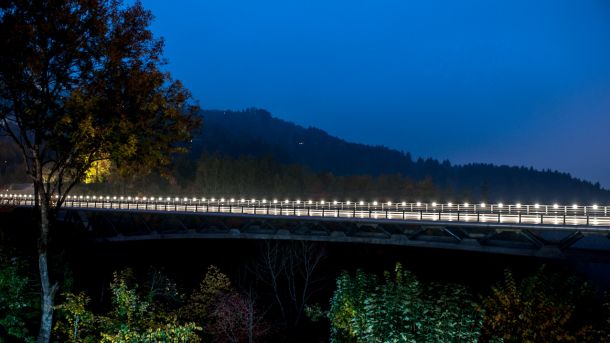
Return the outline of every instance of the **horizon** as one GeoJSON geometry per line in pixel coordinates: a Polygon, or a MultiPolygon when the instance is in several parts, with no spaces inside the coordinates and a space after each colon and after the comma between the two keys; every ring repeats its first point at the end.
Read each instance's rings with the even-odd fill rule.
{"type": "Polygon", "coordinates": [[[566,172],[577,178],[610,187],[610,162],[604,159],[610,107],[610,48],[605,44],[610,36],[609,4],[599,1],[580,3],[546,1],[534,4],[525,2],[487,3],[476,1],[458,4],[441,1],[422,3],[311,2],[286,4],[282,2],[188,2],[182,6],[144,1],[155,17],[152,28],[155,35],[166,38],[167,69],[188,87],[204,109],[227,108],[237,110],[250,107],[265,108],[279,118],[304,126],[313,126],[346,140],[369,145],[380,145],[419,156],[450,161],[455,164],[490,163],[566,172]]]}

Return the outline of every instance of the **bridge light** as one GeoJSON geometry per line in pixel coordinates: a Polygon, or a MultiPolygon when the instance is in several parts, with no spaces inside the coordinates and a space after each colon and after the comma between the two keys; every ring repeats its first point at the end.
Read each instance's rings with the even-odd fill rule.
{"type": "Polygon", "coordinates": [[[253,198],[254,199],[251,199],[252,204],[253,203],[257,200],[253,198]]]}
{"type": "Polygon", "coordinates": [[[175,200],[177,202],[181,199],[177,198],[179,197],[175,197],[174,201],[175,200]]]}
{"type": "Polygon", "coordinates": [[[276,199],[274,199],[273,202],[275,204],[279,201],[276,199]]]}
{"type": "Polygon", "coordinates": [[[225,198],[221,198],[220,201],[221,202],[225,202],[225,198]]]}
{"type": "Polygon", "coordinates": [[[167,196],[166,201],[170,202],[168,201],[171,201],[171,199],[172,198],[168,197],[167,196]]]}
{"type": "Polygon", "coordinates": [[[296,200],[296,204],[300,204],[300,200],[296,200]]]}
{"type": "MultiPolygon", "coordinates": [[[[84,197],[81,195],[78,197],[81,199],[84,197]]],[[[20,194],[20,196],[21,196],[21,195],[20,194]]]]}
{"type": "Polygon", "coordinates": [[[112,199],[115,200],[118,198],[115,196],[114,195],[112,199]]]}
{"type": "Polygon", "coordinates": [[[364,201],[360,201],[359,204],[359,205],[363,206],[361,205],[364,205],[364,201]]]}
{"type": "Polygon", "coordinates": [[[515,206],[517,207],[515,208],[521,208],[522,204],[521,206],[521,203],[517,203],[515,206]]]}
{"type": "Polygon", "coordinates": [[[592,205],[592,208],[595,210],[599,209],[598,208],[598,206],[599,205],[596,204],[592,205]]]}
{"type": "Polygon", "coordinates": [[[406,202],[403,201],[401,204],[403,207],[406,206],[406,202]]]}
{"type": "Polygon", "coordinates": [[[390,202],[389,200],[387,203],[388,206],[391,206],[392,204],[391,200],[390,202]]]}
{"type": "Polygon", "coordinates": [[[322,200],[319,202],[323,205],[326,203],[324,202],[326,201],[322,200]]]}
{"type": "Polygon", "coordinates": [[[375,206],[377,206],[378,202],[377,204],[377,201],[374,201],[373,204],[375,206]]]}
{"type": "Polygon", "coordinates": [[[537,202],[534,206],[535,209],[538,209],[540,206],[537,202]]]}
{"type": "Polygon", "coordinates": [[[197,199],[198,198],[194,197],[192,199],[193,202],[197,201],[197,199]]]}
{"type": "Polygon", "coordinates": [[[481,208],[485,208],[486,204],[485,203],[481,203],[480,206],[481,208]]]}
{"type": "Polygon", "coordinates": [[[262,203],[266,203],[268,201],[266,199],[262,199],[262,203]]]}
{"type": "Polygon", "coordinates": [[[211,201],[214,202],[215,200],[215,198],[211,198],[211,201]]]}
{"type": "Polygon", "coordinates": [[[109,200],[111,198],[108,196],[106,196],[106,200],[109,200]]]}
{"type": "Polygon", "coordinates": [[[333,201],[333,205],[337,205],[337,201],[335,201],[337,200],[333,201]]]}
{"type": "Polygon", "coordinates": [[[417,202],[416,204],[418,207],[421,206],[421,202],[417,202]]]}
{"type": "Polygon", "coordinates": [[[188,198],[186,197],[185,196],[183,200],[184,202],[188,201],[188,198]]]}
{"type": "Polygon", "coordinates": [[[432,202],[432,206],[435,207],[437,206],[437,203],[436,202],[432,202]]]}
{"type": "Polygon", "coordinates": [[[286,198],[285,203],[288,204],[289,202],[288,198],[287,200],[286,198]]]}
{"type": "Polygon", "coordinates": [[[235,202],[235,200],[236,199],[232,198],[230,200],[231,203],[235,202]]]}
{"type": "Polygon", "coordinates": [[[146,201],[147,199],[147,197],[143,197],[143,200],[146,201]]]}
{"type": "Polygon", "coordinates": [[[239,200],[241,201],[239,202],[244,203],[245,201],[245,199],[243,198],[239,200]]]}
{"type": "Polygon", "coordinates": [[[314,201],[310,200],[308,202],[309,204],[313,204],[311,203],[314,201]]]}
{"type": "Polygon", "coordinates": [[[87,194],[86,199],[89,199],[89,196],[87,194]]]}
{"type": "Polygon", "coordinates": [[[503,206],[503,203],[498,203],[497,207],[498,205],[498,208],[503,208],[504,204],[503,206]]]}
{"type": "Polygon", "coordinates": [[[578,205],[577,204],[573,204],[572,207],[573,209],[577,209],[578,207],[578,205]]]}
{"type": "Polygon", "coordinates": [[[346,200],[346,204],[349,205],[352,203],[348,200],[347,202],[346,200]]]}
{"type": "Polygon", "coordinates": [[[558,204],[554,204],[553,207],[554,209],[558,209],[559,205],[558,204]]]}

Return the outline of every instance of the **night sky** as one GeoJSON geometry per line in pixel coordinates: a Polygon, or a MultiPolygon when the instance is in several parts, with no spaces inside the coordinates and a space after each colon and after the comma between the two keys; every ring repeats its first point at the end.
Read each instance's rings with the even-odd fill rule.
{"type": "Polygon", "coordinates": [[[390,146],[419,156],[448,159],[455,163],[486,162],[557,169],[610,187],[610,2],[602,0],[481,1],[335,0],[202,0],[178,1],[144,0],[144,6],[152,10],[156,18],[152,31],[166,39],[166,56],[170,63],[167,67],[174,77],[183,81],[205,109],[241,109],[249,107],[265,108],[276,116],[306,126],[316,126],[349,141],[390,146]]]}

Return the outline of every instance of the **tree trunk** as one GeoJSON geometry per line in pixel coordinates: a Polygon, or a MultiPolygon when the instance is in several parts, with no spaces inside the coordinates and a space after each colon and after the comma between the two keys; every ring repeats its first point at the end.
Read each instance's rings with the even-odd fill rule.
{"type": "Polygon", "coordinates": [[[38,254],[39,270],[41,286],[41,320],[37,343],[46,343],[50,342],[53,320],[54,298],[57,288],[57,284],[51,285],[49,274],[48,265],[47,253],[49,226],[49,205],[45,198],[40,198],[40,235],[38,245],[38,254]]]}

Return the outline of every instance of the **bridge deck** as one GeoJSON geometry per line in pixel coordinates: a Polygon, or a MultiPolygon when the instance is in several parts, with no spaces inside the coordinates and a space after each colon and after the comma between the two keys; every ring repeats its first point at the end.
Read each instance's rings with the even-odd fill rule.
{"type": "MultiPolygon", "coordinates": [[[[88,198],[79,196],[67,200],[63,206],[63,220],[78,222],[100,239],[111,241],[187,238],[297,239],[336,242],[353,242],[441,248],[548,257],[566,257],[576,250],[597,251],[610,258],[610,219],[606,207],[573,207],[553,205],[513,205],[509,206],[485,205],[454,206],[416,203],[328,203],[246,201],[178,198],[171,199],[105,198],[88,198]],[[596,239],[587,241],[591,236],[596,239]]],[[[30,196],[0,196],[0,205],[8,206],[31,207],[33,202],[30,196]]]]}

